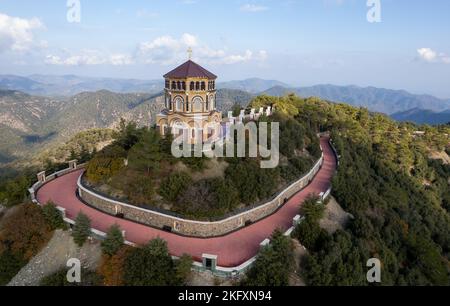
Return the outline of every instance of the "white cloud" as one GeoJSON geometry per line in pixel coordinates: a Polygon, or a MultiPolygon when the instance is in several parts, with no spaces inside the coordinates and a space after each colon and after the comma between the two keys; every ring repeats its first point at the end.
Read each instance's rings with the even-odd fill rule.
{"type": "Polygon", "coordinates": [[[240,7],[240,10],[246,12],[258,12],[265,11],[269,9],[268,7],[254,4],[245,4],[240,7]]]}
{"type": "Polygon", "coordinates": [[[98,51],[94,50],[84,50],[80,53],[82,54],[61,56],[59,55],[47,55],[45,62],[46,64],[55,65],[74,66],[97,65],[108,64],[116,66],[129,65],[133,63],[133,60],[131,56],[126,54],[119,54],[105,55],[98,51]]]}
{"type": "Polygon", "coordinates": [[[94,65],[113,65],[117,66],[124,65],[130,65],[136,63],[168,65],[175,65],[187,59],[188,55],[187,51],[189,47],[193,48],[193,59],[202,63],[213,64],[233,64],[254,61],[262,62],[266,60],[268,56],[267,51],[263,50],[256,51],[246,50],[242,52],[231,53],[225,48],[214,49],[203,43],[194,34],[185,33],[178,39],[171,36],[164,36],[158,37],[153,40],[139,44],[137,50],[134,55],[119,53],[106,54],[96,50],[81,50],[77,54],[63,50],[55,54],[49,54],[45,59],[45,64],[71,66],[94,65]]]}
{"type": "Polygon", "coordinates": [[[109,59],[111,64],[115,66],[117,66],[128,65],[133,64],[133,60],[131,56],[126,54],[112,54],[109,59]]]}
{"type": "Polygon", "coordinates": [[[43,23],[37,18],[25,19],[16,17],[12,17],[2,13],[0,13],[0,52],[7,51],[18,51],[20,52],[28,50],[35,45],[34,31],[44,27],[43,23]]]}
{"type": "Polygon", "coordinates": [[[444,53],[439,53],[435,51],[430,48],[421,48],[417,50],[418,53],[420,58],[425,61],[431,63],[441,63],[450,64],[450,57],[444,53]]]}
{"type": "Polygon", "coordinates": [[[138,48],[137,57],[142,61],[146,63],[156,63],[164,65],[172,65],[180,62],[187,58],[187,49],[192,46],[193,50],[193,58],[204,63],[221,64],[233,64],[252,60],[263,61],[267,59],[267,52],[263,50],[256,52],[256,53],[249,50],[244,51],[243,53],[231,54],[224,48],[214,49],[203,43],[193,34],[185,33],[178,39],[168,36],[159,37],[151,41],[141,43],[138,48]]]}

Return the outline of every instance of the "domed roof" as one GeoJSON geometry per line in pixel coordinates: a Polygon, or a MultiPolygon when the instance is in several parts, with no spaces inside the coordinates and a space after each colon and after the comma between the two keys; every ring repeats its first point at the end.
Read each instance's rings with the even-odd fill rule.
{"type": "Polygon", "coordinates": [[[194,62],[192,60],[188,60],[188,61],[179,66],[173,70],[169,72],[162,77],[166,78],[170,78],[183,79],[191,77],[195,77],[213,79],[217,79],[217,76],[207,70],[194,62]]]}

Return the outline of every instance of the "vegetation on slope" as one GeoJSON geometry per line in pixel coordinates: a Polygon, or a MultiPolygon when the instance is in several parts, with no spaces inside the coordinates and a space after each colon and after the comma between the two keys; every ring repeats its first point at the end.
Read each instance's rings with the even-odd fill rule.
{"type": "Polygon", "coordinates": [[[59,221],[55,222],[56,218],[55,214],[49,214],[44,212],[41,207],[34,204],[22,204],[14,209],[11,213],[6,216],[0,218],[0,285],[6,285],[30,259],[40,251],[50,239],[55,228],[55,223],[61,224],[59,221]]]}
{"type": "Polygon", "coordinates": [[[308,247],[310,254],[304,262],[301,275],[309,285],[366,285],[367,259],[378,258],[382,261],[382,285],[449,285],[448,265],[450,245],[450,221],[448,211],[450,170],[448,165],[428,159],[429,150],[442,151],[448,149],[450,126],[422,127],[424,135],[414,133],[420,128],[412,124],[397,123],[383,115],[370,113],[365,109],[339,104],[328,103],[315,98],[303,99],[289,96],[278,98],[265,97],[268,102],[283,105],[290,104],[299,109],[292,114],[299,121],[306,122],[317,131],[330,131],[340,157],[340,165],[333,181],[333,194],[341,205],[355,217],[345,229],[329,235],[318,227],[317,218],[307,218],[296,231],[298,239],[308,247]]]}
{"type": "Polygon", "coordinates": [[[87,166],[87,180],[93,187],[135,205],[152,208],[165,208],[190,218],[209,220],[222,217],[234,210],[263,202],[308,171],[321,154],[318,138],[306,124],[293,119],[280,112],[268,118],[262,116],[261,120],[280,122],[280,147],[281,161],[279,166],[274,169],[260,169],[260,158],[220,158],[213,161],[204,158],[173,158],[170,149],[172,137],[161,138],[155,129],[139,128],[134,124],[126,124],[122,122],[116,141],[96,154],[87,166]],[[223,173],[209,175],[217,164],[210,164],[214,162],[225,165],[223,173]]]}

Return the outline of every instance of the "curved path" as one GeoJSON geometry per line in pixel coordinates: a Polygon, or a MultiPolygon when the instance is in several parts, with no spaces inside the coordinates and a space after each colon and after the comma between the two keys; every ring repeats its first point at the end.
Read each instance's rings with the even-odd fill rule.
{"type": "Polygon", "coordinates": [[[115,218],[85,205],[76,197],[77,180],[83,170],[76,171],[51,181],[37,191],[37,200],[41,203],[46,203],[50,200],[59,206],[64,207],[68,218],[74,219],[80,210],[92,219],[92,227],[104,232],[112,225],[116,223],[126,231],[126,240],[139,244],[144,244],[151,239],[159,237],[167,241],[169,250],[172,255],[179,256],[185,253],[192,255],[199,262],[203,253],[218,255],[218,265],[224,267],[236,267],[257,254],[260,243],[271,235],[274,230],[278,228],[285,230],[292,226],[292,218],[298,214],[299,206],[310,193],[319,194],[326,191],[330,186],[330,182],[336,168],[336,160],[327,138],[321,138],[321,143],[324,155],[324,164],[312,182],[304,189],[295,195],[280,209],[272,215],[260,221],[242,229],[224,236],[215,238],[196,238],[184,237],[122,219],[115,218]]]}

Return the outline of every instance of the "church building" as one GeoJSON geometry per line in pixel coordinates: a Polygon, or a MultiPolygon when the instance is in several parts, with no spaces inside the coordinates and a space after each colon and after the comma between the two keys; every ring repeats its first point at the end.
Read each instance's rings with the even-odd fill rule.
{"type": "Polygon", "coordinates": [[[190,59],[189,60],[168,73],[164,75],[165,83],[165,108],[157,117],[157,125],[162,136],[170,132],[176,137],[184,132],[188,134],[188,139],[191,144],[202,141],[212,140],[220,134],[222,114],[216,110],[216,83],[217,76],[207,70],[190,59]]]}

